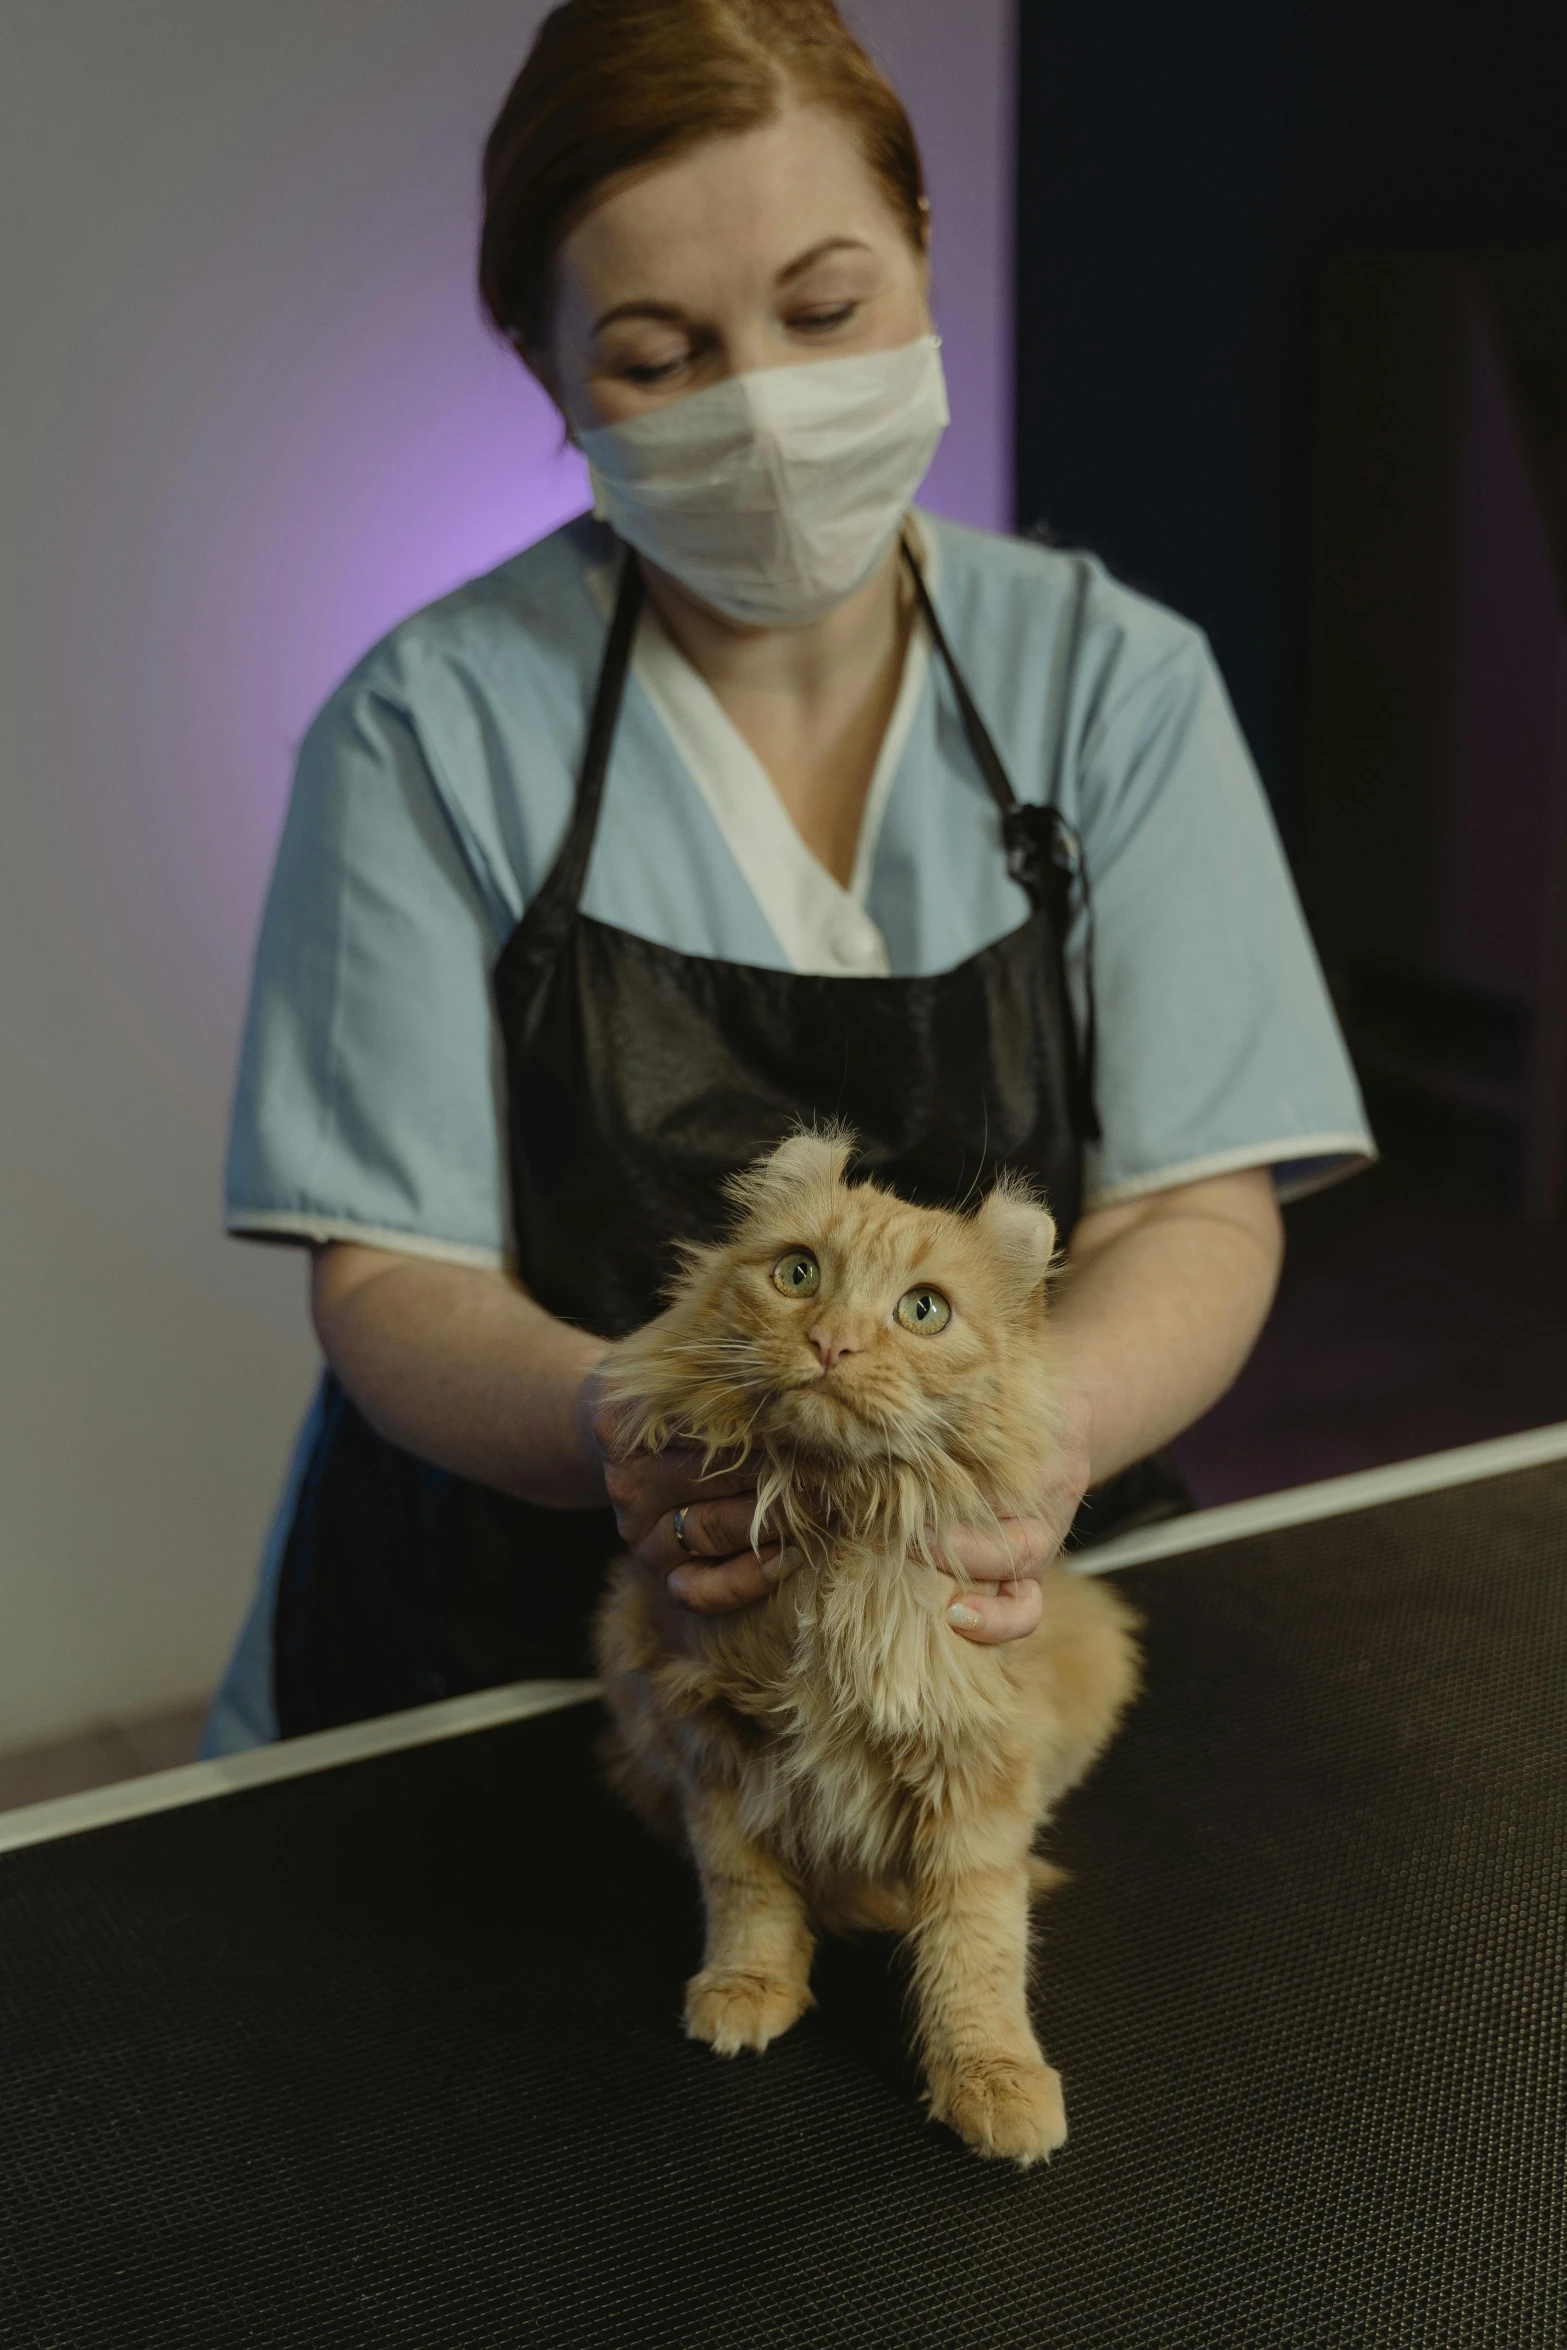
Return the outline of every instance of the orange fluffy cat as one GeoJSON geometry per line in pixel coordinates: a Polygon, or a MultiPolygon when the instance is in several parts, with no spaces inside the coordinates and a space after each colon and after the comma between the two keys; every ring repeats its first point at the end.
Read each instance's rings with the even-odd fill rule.
{"type": "Polygon", "coordinates": [[[723,1244],[689,1250],[671,1310],[615,1350],[607,1390],[623,1406],[625,1446],[696,1443],[714,1457],[751,1453],[761,1464],[757,1512],[797,1547],[803,1561],[766,1601],[720,1618],[690,1616],[629,1561],[615,1569],[596,1624],[616,1786],[646,1819],[686,1839],[701,1877],[707,1924],[704,1965],[687,1986],[687,2029],[721,2053],[763,2048],[807,2009],[815,1928],[884,1928],[909,1935],[919,2040],[932,2111],[980,2151],[1026,2163],[1050,2155],[1067,2134],[1060,2079],[1041,2054],[1025,2006],[1029,1897],[1052,1873],[1030,1855],[1036,1831],[1105,1745],[1137,1682],[1133,1618],[1103,1582],[1050,1569],[1039,1628],[1007,1646],[974,1645],[946,1621],[954,1584],[931,1563],[951,1528],[1029,1511],[1052,1442],[1051,1361],[1044,1303],[1056,1232],[1046,1210],[1006,1180],[971,1214],[926,1210],[846,1175],[850,1137],[798,1134],[733,1184],[740,1221],[723,1244]]]}

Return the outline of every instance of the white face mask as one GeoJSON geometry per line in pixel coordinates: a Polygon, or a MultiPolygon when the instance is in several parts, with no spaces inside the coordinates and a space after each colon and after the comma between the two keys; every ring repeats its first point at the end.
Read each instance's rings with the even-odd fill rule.
{"type": "Polygon", "coordinates": [[[872,354],[778,367],[735,376],[634,420],[581,433],[599,512],[622,538],[712,607],[737,621],[762,626],[802,625],[819,618],[864,585],[890,551],[950,417],[937,337],[925,337],[909,345],[872,354]]]}

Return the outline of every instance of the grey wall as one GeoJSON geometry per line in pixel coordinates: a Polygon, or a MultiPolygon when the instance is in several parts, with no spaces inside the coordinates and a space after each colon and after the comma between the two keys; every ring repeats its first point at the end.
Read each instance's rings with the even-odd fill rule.
{"type": "MultiPolygon", "coordinates": [[[[577,509],[581,484],[539,399],[480,329],[470,289],[477,145],[542,9],[490,0],[9,0],[0,37],[0,315],[6,322],[0,470],[0,1004],[0,1747],[178,1700],[211,1684],[241,1613],[273,1493],[314,1372],[299,1259],[226,1242],[219,1230],[219,1180],[231,1070],[254,930],[299,732],[335,677],[395,617],[577,509]]],[[[905,89],[927,146],[937,225],[936,288],[958,421],[931,484],[931,502],[964,518],[1002,524],[1009,511],[1010,25],[1008,0],[865,0],[852,12],[905,89]]]]}

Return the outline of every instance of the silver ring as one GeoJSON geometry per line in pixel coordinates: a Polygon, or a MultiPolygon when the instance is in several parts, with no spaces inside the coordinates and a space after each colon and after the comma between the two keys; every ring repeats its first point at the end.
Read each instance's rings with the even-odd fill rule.
{"type": "Polygon", "coordinates": [[[685,1529],[686,1505],[674,1509],[672,1520],[674,1536],[679,1547],[689,1555],[695,1555],[687,1538],[685,1529]]]}

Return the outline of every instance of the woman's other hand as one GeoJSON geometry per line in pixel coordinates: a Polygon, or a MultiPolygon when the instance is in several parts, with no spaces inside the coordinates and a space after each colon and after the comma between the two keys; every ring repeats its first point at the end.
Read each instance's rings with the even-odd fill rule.
{"type": "Polygon", "coordinates": [[[1004,1544],[967,1529],[953,1543],[959,1563],[981,1589],[955,1592],[952,1605],[979,1621],[953,1616],[954,1628],[972,1641],[997,1643],[1027,1635],[1043,1613],[1038,1578],[1056,1554],[1087,1484],[1100,1484],[1185,1429],[1225,1391],[1246,1359],[1271,1303],[1283,1254],[1283,1228],[1269,1169],[1255,1167],[1186,1184],[1083,1215],[1072,1237],[1069,1262],[1052,1314],[1061,1361],[1071,1366],[1063,1441],[1034,1516],[1004,1525],[1004,1544]]]}
{"type": "Polygon", "coordinates": [[[1065,1421],[1055,1457],[1041,1485],[1035,1511],[1029,1516],[1001,1520],[999,1533],[961,1527],[948,1541],[944,1568],[966,1578],[971,1587],[958,1590],[948,1607],[948,1619],[958,1633],[979,1645],[998,1645],[1028,1636],[1040,1623],[1043,1607],[1040,1579],[1059,1554],[1090,1479],[1089,1407],[1085,1397],[1073,1394],[1064,1399],[1065,1421]]]}
{"type": "Polygon", "coordinates": [[[602,1459],[605,1484],[621,1536],[634,1560],[664,1581],[673,1598],[696,1614],[726,1613],[766,1597],[788,1571],[780,1543],[752,1544],[757,1476],[755,1465],[743,1463],[730,1470],[703,1474],[703,1455],[692,1447],[622,1453],[617,1444],[621,1412],[603,1397],[601,1380],[595,1371],[584,1381],[580,1408],[589,1438],[602,1459]]]}

